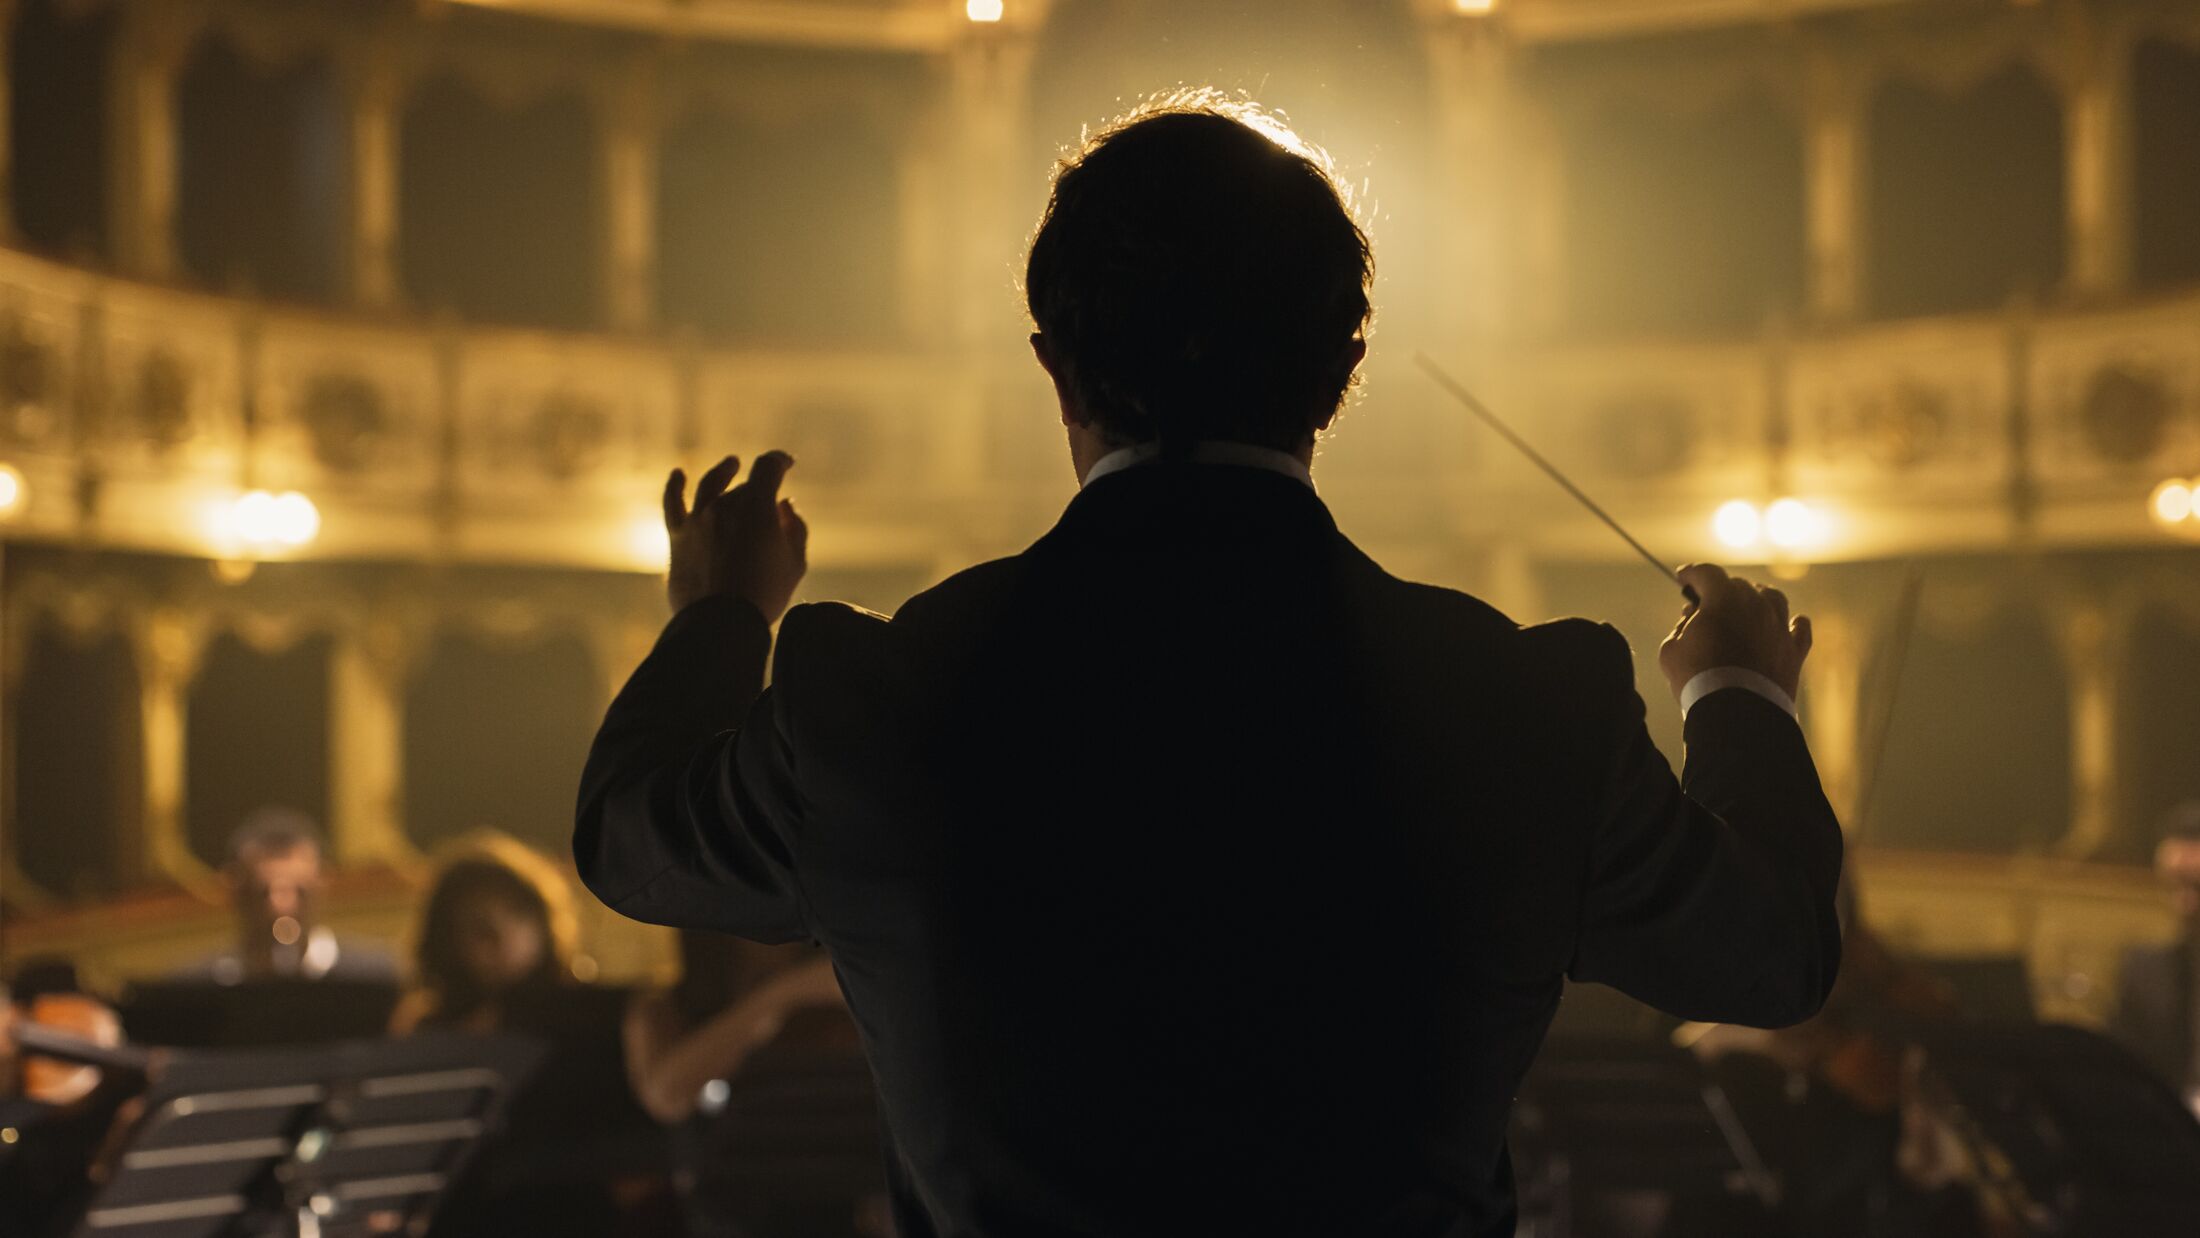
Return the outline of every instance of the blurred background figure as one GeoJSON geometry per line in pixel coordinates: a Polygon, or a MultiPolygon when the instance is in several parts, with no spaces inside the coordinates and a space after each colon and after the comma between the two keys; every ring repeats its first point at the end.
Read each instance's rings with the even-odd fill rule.
{"type": "Polygon", "coordinates": [[[653,1119],[669,1127],[674,1175],[689,1238],[781,1238],[845,1234],[867,1198],[883,1190],[863,1061],[830,961],[814,944],[767,946],[708,931],[684,930],[679,933],[680,976],[669,988],[637,991],[628,1009],[623,1038],[628,1074],[637,1098],[653,1119]],[[839,1139],[827,1147],[812,1146],[808,1190],[758,1189],[754,1174],[740,1172],[758,1159],[740,1154],[740,1144],[769,1138],[772,1118],[736,1101],[760,1076],[786,1086],[789,1063],[806,1059],[808,1082],[818,1082],[818,1067],[838,1061],[840,1079],[858,1085],[836,1089],[841,1111],[825,1115],[827,1123],[840,1122],[839,1139]],[[843,1172],[818,1174],[815,1167],[837,1152],[843,1172]]]}
{"type": "Polygon", "coordinates": [[[484,832],[454,848],[439,867],[424,904],[416,948],[414,984],[392,1016],[391,1030],[399,1036],[427,1028],[489,1034],[507,1027],[513,1001],[539,1000],[545,992],[571,982],[577,931],[569,887],[560,873],[537,853],[508,837],[484,832]]]}
{"type": "Polygon", "coordinates": [[[2177,918],[2177,935],[2166,944],[2134,946],[2124,954],[2111,1030],[2165,1082],[2178,1090],[2189,1108],[2200,1116],[2200,800],[2179,805],[2166,817],[2155,853],[2155,870],[2168,888],[2168,898],[2177,918]]]}
{"type": "Polygon", "coordinates": [[[385,948],[370,941],[342,936],[317,920],[323,881],[323,837],[310,817],[289,808],[264,807],[246,818],[231,835],[221,876],[232,902],[236,936],[231,946],[187,969],[182,978],[202,978],[226,985],[270,979],[373,981],[395,979],[397,968],[385,948]]]}

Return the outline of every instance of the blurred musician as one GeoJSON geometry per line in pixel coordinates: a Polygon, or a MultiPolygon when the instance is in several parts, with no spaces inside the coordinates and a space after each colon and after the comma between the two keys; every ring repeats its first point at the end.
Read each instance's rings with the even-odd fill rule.
{"type": "Polygon", "coordinates": [[[234,909],[236,940],[231,947],[186,969],[183,979],[207,979],[226,985],[270,979],[395,981],[397,972],[391,954],[377,944],[338,934],[318,921],[320,895],[325,883],[324,848],[319,830],[305,814],[285,808],[267,807],[253,813],[232,833],[222,874],[234,909]]]}
{"type": "Polygon", "coordinates": [[[2156,871],[2166,884],[2179,927],[2176,938],[2165,944],[2133,947],[2123,957],[2116,1005],[2111,1020],[2111,1032],[2184,1098],[2188,1106],[2200,1116],[2200,800],[2180,805],[2168,815],[2155,856],[2156,871]]]}
{"type": "Polygon", "coordinates": [[[392,1015],[392,1034],[404,1035],[423,1028],[485,1033],[505,1030],[510,1000],[531,997],[569,982],[578,929],[567,886],[552,866],[539,855],[509,837],[485,834],[468,839],[443,862],[427,897],[416,954],[417,982],[392,1015]]]}
{"type": "Polygon", "coordinates": [[[12,985],[0,985],[0,1234],[30,1238],[66,1232],[94,1188],[95,1167],[120,1115],[132,1108],[144,1078],[142,1071],[99,1067],[34,1052],[18,1044],[19,1033],[27,1038],[33,1029],[97,1049],[114,1049],[122,1044],[121,1024],[113,1008],[80,990],[73,967],[62,960],[38,960],[19,966],[12,985]]]}
{"type": "Polygon", "coordinates": [[[768,946],[708,931],[686,930],[679,934],[682,973],[670,988],[636,993],[627,1010],[623,1033],[626,1068],[635,1096],[650,1116],[671,1129],[675,1179],[690,1238],[736,1238],[768,1229],[756,1221],[759,1208],[777,1202],[731,1188],[714,1163],[729,1085],[754,1055],[783,1036],[831,1036],[848,1028],[840,992],[828,959],[812,946],[768,946]],[[837,1016],[822,1026],[796,1018],[806,1012],[837,1016]]]}

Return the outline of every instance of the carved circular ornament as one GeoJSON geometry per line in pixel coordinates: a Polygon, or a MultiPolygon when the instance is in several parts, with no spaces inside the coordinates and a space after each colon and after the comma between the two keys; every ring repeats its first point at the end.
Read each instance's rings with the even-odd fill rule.
{"type": "Polygon", "coordinates": [[[156,350],[146,354],[139,363],[136,381],[134,408],[139,423],[148,439],[158,448],[165,450],[181,445],[193,436],[189,373],[183,362],[170,352],[156,350]]]}
{"type": "Polygon", "coordinates": [[[32,336],[21,322],[12,320],[0,328],[0,431],[12,442],[29,446],[43,443],[57,427],[58,368],[53,350],[32,336]]]}
{"type": "Polygon", "coordinates": [[[2093,374],[2080,405],[2080,423],[2088,444],[2103,458],[2121,464],[2136,464],[2153,456],[2165,438],[2170,412],[2170,396],[2163,378],[2153,371],[2112,364],[2093,374]]]}
{"type": "Polygon", "coordinates": [[[1608,468],[1618,474],[1647,477],[1672,473],[1684,465],[1694,443],[1694,426],[1687,405],[1671,396],[1629,397],[1602,408],[1592,419],[1595,447],[1608,468]]]}
{"type": "Polygon", "coordinates": [[[309,438],[314,457],[325,467],[335,472],[354,473],[368,464],[387,430],[387,414],[381,391],[370,381],[355,374],[336,372],[317,375],[308,383],[300,400],[300,418],[309,438]]]}
{"type": "Polygon", "coordinates": [[[609,438],[610,420],[608,411],[599,400],[566,391],[546,397],[533,418],[533,445],[543,471],[555,480],[570,480],[601,461],[609,438]]]}
{"type": "Polygon", "coordinates": [[[1860,410],[1857,429],[1862,448],[1874,462],[1897,471],[1908,469],[1937,453],[1946,435],[1950,417],[1946,394],[1916,381],[1905,381],[1866,402],[1860,410]]]}

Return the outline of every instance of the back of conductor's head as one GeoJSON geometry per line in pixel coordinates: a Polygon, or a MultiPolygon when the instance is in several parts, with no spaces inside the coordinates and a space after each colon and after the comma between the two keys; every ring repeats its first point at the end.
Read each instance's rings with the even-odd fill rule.
{"type": "Polygon", "coordinates": [[[1066,417],[1116,444],[1227,440],[1297,451],[1333,419],[1352,380],[1370,313],[1371,250],[1324,158],[1269,113],[1208,91],[1154,101],[1092,137],[1060,167],[1029,256],[1024,286],[1040,358],[1056,381],[1066,417]]]}

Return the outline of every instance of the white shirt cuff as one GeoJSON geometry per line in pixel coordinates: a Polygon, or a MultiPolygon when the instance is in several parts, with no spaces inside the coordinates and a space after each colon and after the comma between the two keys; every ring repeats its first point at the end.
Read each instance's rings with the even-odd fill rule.
{"type": "Polygon", "coordinates": [[[1791,696],[1770,678],[1754,670],[1737,666],[1725,666],[1708,669],[1695,675],[1684,685],[1678,700],[1684,718],[1691,708],[1704,697],[1723,689],[1740,688],[1753,692],[1776,705],[1791,717],[1797,717],[1796,704],[1791,696]]]}

